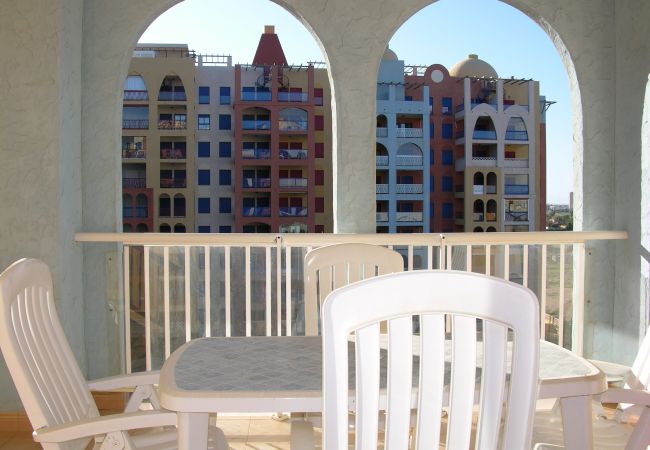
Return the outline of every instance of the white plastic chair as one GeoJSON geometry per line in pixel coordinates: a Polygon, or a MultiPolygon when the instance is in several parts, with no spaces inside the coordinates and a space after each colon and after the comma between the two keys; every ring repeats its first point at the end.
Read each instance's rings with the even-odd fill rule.
{"type": "MultiPolygon", "coordinates": [[[[634,450],[645,450],[650,444],[650,393],[648,389],[650,382],[650,331],[648,331],[640,347],[632,366],[629,367],[609,362],[592,360],[606,375],[611,387],[619,383],[621,387],[612,387],[596,398],[595,413],[592,421],[594,446],[595,450],[613,450],[617,449],[634,450]],[[613,414],[613,418],[607,418],[601,403],[619,403],[613,414]]],[[[534,442],[538,443],[534,448],[538,450],[562,448],[563,436],[562,418],[556,408],[550,411],[538,412],[535,417],[534,442]]]]}
{"type": "Polygon", "coordinates": [[[348,450],[348,410],[356,409],[356,449],[378,449],[378,414],[381,409],[386,409],[385,450],[414,448],[421,450],[438,448],[441,434],[442,413],[448,401],[448,423],[446,429],[446,448],[456,450],[469,449],[471,440],[473,408],[478,399],[478,422],[475,435],[477,449],[520,450],[530,448],[531,428],[538,382],[539,324],[538,300],[530,290],[510,282],[478,274],[449,271],[414,271],[373,278],[332,292],[323,304],[323,448],[329,450],[348,450]],[[381,356],[380,322],[388,319],[387,378],[385,398],[380,394],[381,356]],[[351,406],[348,402],[348,347],[350,334],[355,333],[355,400],[351,406]],[[451,366],[449,390],[445,387],[445,322],[448,317],[451,322],[451,366]],[[482,336],[483,356],[480,389],[476,400],[477,335],[482,336]],[[414,339],[419,341],[419,384],[414,387],[412,377],[414,339]],[[410,443],[411,410],[415,405],[417,409],[414,441],[410,443]],[[413,333],[413,317],[419,317],[419,336],[413,333]],[[508,352],[512,362],[509,374],[507,360],[508,352]]]}
{"type": "MultiPolygon", "coordinates": [[[[48,450],[85,450],[93,438],[97,437],[93,449],[175,449],[177,417],[175,413],[157,410],[138,411],[141,401],[148,399],[154,407],[159,407],[153,386],[158,380],[159,372],[140,373],[129,376],[119,376],[86,382],[66,339],[55,309],[50,271],[43,262],[33,259],[20,259],[0,274],[0,348],[34,431],[33,438],[48,450]],[[137,386],[123,413],[100,417],[90,390],[109,390],[137,386]],[[144,429],[151,428],[133,435],[126,431],[144,429]]],[[[220,450],[229,448],[221,429],[213,428],[210,434],[210,448],[220,450]]]]}
{"type": "Polygon", "coordinates": [[[319,334],[319,320],[321,307],[324,300],[333,290],[361,280],[381,275],[403,271],[404,263],[402,256],[397,252],[381,246],[359,243],[347,243],[324,246],[311,250],[305,255],[304,264],[305,336],[315,336],[319,334]]]}

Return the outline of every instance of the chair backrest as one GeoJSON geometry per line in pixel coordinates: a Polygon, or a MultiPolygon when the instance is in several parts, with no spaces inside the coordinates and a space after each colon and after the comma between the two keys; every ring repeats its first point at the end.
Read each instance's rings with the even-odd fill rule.
{"type": "Polygon", "coordinates": [[[320,309],[324,300],[333,290],[361,280],[380,275],[403,271],[404,262],[402,257],[399,253],[385,247],[375,245],[359,243],[347,243],[330,245],[314,249],[305,254],[304,265],[304,275],[305,335],[314,336],[319,334],[319,326],[320,309]]]}
{"type": "Polygon", "coordinates": [[[530,290],[510,282],[478,274],[449,271],[414,271],[373,278],[332,292],[323,304],[323,448],[330,450],[348,450],[348,410],[356,409],[356,449],[378,449],[378,412],[386,408],[385,450],[415,448],[421,450],[437,448],[443,427],[442,412],[448,403],[445,449],[466,449],[470,447],[473,408],[478,400],[477,449],[519,450],[529,448],[538,379],[539,321],[538,300],[530,290]],[[411,408],[417,408],[414,445],[409,446],[411,408]],[[355,345],[354,375],[349,374],[349,346],[352,332],[355,345]],[[379,322],[388,320],[388,340],[380,334],[379,322]],[[445,325],[447,318],[451,324],[451,337],[446,336],[445,325]],[[350,406],[349,386],[353,386],[355,399],[350,406]],[[477,358],[482,368],[477,380],[477,358]]]}
{"type": "MultiPolygon", "coordinates": [[[[98,416],[98,410],[65,336],[55,309],[51,276],[49,269],[43,262],[33,259],[22,259],[9,266],[0,276],[0,347],[9,370],[33,429],[62,424],[98,416]]],[[[54,449],[84,449],[91,438],[52,446],[47,447],[54,449]]]]}

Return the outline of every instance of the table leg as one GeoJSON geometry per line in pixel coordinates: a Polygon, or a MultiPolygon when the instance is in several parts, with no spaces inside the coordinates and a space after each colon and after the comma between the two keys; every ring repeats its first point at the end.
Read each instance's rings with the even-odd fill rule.
{"type": "Polygon", "coordinates": [[[208,421],[209,415],[206,413],[190,413],[178,412],[178,450],[206,450],[208,437],[208,421]]]}
{"type": "Polygon", "coordinates": [[[593,449],[592,417],[591,402],[591,396],[578,396],[561,398],[561,406],[564,435],[564,445],[567,450],[586,450],[593,449]]]}

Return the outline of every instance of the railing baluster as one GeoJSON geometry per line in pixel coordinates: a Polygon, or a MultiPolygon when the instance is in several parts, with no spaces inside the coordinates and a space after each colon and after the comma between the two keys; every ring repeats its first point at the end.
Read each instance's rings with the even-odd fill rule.
{"type": "Polygon", "coordinates": [[[230,246],[224,246],[224,282],[225,290],[224,294],[225,310],[225,335],[230,338],[231,334],[231,271],[230,246]]]}
{"type": "Polygon", "coordinates": [[[503,248],[504,248],[504,279],[509,282],[509,276],[510,270],[509,266],[510,260],[510,248],[509,244],[505,244],[503,248]]]}
{"type": "Polygon", "coordinates": [[[291,297],[291,279],[292,271],[291,252],[292,246],[286,246],[285,249],[286,272],[285,275],[285,303],[286,307],[285,311],[286,317],[286,336],[292,336],[291,297]]]}
{"type": "Polygon", "coordinates": [[[453,245],[447,245],[446,248],[446,269],[448,270],[452,270],[453,268],[453,257],[452,259],[453,253],[453,245]]]}
{"type": "Polygon", "coordinates": [[[407,248],[407,266],[409,271],[412,271],[413,269],[413,245],[409,245],[407,248]]]}
{"type": "Polygon", "coordinates": [[[170,291],[169,256],[169,247],[165,246],[163,250],[163,287],[164,309],[164,348],[165,360],[171,355],[170,347],[170,291]]]}
{"type": "Polygon", "coordinates": [[[185,245],[184,248],[184,301],[185,323],[185,337],[187,343],[191,340],[191,293],[190,284],[191,280],[190,263],[190,246],[185,245]]]}
{"type": "Polygon", "coordinates": [[[123,278],[124,282],[124,317],[125,337],[124,335],[125,343],[125,369],[127,374],[132,373],[131,336],[131,322],[130,318],[131,316],[130,293],[131,286],[130,285],[130,246],[126,245],[123,250],[124,266],[123,278]]]}
{"type": "Polygon", "coordinates": [[[528,278],[529,256],[529,247],[527,244],[523,246],[523,286],[528,287],[528,278]]]}
{"type": "Polygon", "coordinates": [[[541,326],[540,335],[541,339],[545,339],[546,335],[545,331],[546,317],[547,319],[546,310],[546,290],[547,268],[547,244],[542,244],[541,271],[540,299],[540,310],[541,326]]]}
{"type": "Polygon", "coordinates": [[[272,274],[271,267],[271,247],[266,246],[265,250],[265,314],[266,336],[272,336],[272,300],[271,291],[272,287],[271,278],[272,274]]]}
{"type": "Polygon", "coordinates": [[[472,245],[467,245],[466,248],[466,271],[471,273],[472,269],[472,245]]]}
{"type": "Polygon", "coordinates": [[[277,323],[277,335],[282,337],[282,267],[282,238],[278,236],[276,239],[276,305],[277,313],[276,311],[277,323]]]}
{"type": "Polygon", "coordinates": [[[251,310],[251,269],[250,265],[251,261],[251,248],[248,244],[244,247],[245,253],[245,320],[245,328],[246,336],[251,336],[252,321],[251,310]]]}
{"type": "Polygon", "coordinates": [[[426,246],[427,252],[427,264],[426,268],[430,270],[434,269],[433,264],[433,247],[432,245],[428,245],[426,246]]]}
{"type": "Polygon", "coordinates": [[[211,336],[211,317],[210,319],[211,311],[211,283],[210,266],[211,268],[210,259],[210,246],[204,246],[204,294],[205,326],[205,330],[204,334],[207,338],[211,336]]]}
{"type": "Polygon", "coordinates": [[[145,313],[145,366],[147,371],[152,370],[151,351],[151,317],[150,284],[149,268],[150,248],[149,246],[144,246],[144,281],[145,313]]]}
{"type": "Polygon", "coordinates": [[[560,293],[558,301],[559,303],[560,315],[559,320],[558,343],[560,347],[564,347],[564,274],[565,264],[564,257],[565,245],[560,243],[560,293]]]}
{"type": "Polygon", "coordinates": [[[572,351],[581,356],[583,352],[584,322],[584,293],[585,271],[585,243],[574,244],[574,259],[575,265],[573,273],[574,285],[573,296],[573,310],[572,333],[572,351]]]}
{"type": "Polygon", "coordinates": [[[491,275],[491,246],[492,245],[489,244],[485,245],[485,259],[486,263],[485,264],[486,268],[486,272],[484,272],[488,275],[491,275]]]}

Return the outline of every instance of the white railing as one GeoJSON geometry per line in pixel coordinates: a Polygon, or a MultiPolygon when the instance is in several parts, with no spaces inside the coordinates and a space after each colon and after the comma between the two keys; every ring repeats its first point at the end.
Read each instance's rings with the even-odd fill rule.
{"type": "Polygon", "coordinates": [[[401,194],[421,194],[423,191],[423,185],[421,184],[397,184],[396,187],[396,193],[401,194]]]}
{"type": "Polygon", "coordinates": [[[382,155],[380,156],[376,156],[376,166],[388,166],[389,164],[389,156],[386,156],[382,155]]]}
{"type": "Polygon", "coordinates": [[[421,156],[402,156],[398,155],[396,158],[396,165],[399,166],[421,166],[423,163],[423,157],[421,156]]]}
{"type": "Polygon", "coordinates": [[[389,192],[388,184],[376,184],[376,194],[388,194],[389,192]]]}
{"type": "Polygon", "coordinates": [[[396,131],[396,137],[401,138],[419,138],[423,137],[423,129],[421,128],[397,128],[396,131]]]}
{"type": "Polygon", "coordinates": [[[396,212],[396,220],[399,222],[421,222],[423,218],[423,216],[422,212],[396,212]]]}
{"type": "Polygon", "coordinates": [[[389,218],[389,216],[388,212],[376,212],[376,222],[388,222],[389,218]]]}
{"type": "Polygon", "coordinates": [[[174,349],[190,339],[205,336],[295,335],[304,332],[302,261],[306,252],[312,248],[333,243],[362,242],[391,247],[403,254],[406,270],[431,269],[448,269],[486,273],[527,286],[537,294],[542,312],[541,336],[581,354],[584,320],[585,242],[594,240],[627,239],[627,232],[528,232],[522,233],[392,234],[177,234],[153,233],[78,233],[75,240],[87,243],[117,243],[122,251],[123,307],[125,370],[129,372],[160,367],[174,349]]]}

